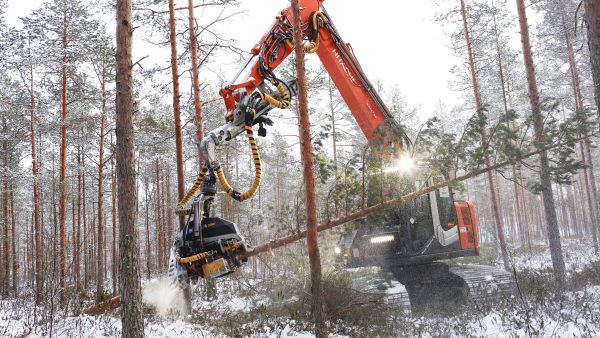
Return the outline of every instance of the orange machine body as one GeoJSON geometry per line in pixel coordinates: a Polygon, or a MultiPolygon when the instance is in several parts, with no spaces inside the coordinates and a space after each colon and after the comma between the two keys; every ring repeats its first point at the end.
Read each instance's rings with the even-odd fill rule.
{"type": "Polygon", "coordinates": [[[455,206],[457,213],[461,249],[465,250],[472,249],[476,250],[478,256],[480,252],[480,247],[477,227],[474,207],[472,203],[468,201],[456,201],[455,206]]]}

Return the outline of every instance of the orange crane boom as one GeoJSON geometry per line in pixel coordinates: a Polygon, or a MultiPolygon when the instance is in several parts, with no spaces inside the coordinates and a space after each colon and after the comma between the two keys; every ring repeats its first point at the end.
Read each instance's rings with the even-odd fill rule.
{"type": "MultiPolygon", "coordinates": [[[[350,44],[343,42],[338,32],[322,6],[323,0],[300,0],[302,29],[307,42],[303,45],[308,53],[316,52],[322,63],[335,84],[366,138],[371,141],[384,137],[384,144],[397,148],[410,141],[401,133],[401,128],[397,125],[388,109],[371,84],[354,55],[350,44]]],[[[246,70],[248,75],[242,82],[230,85],[222,89],[220,93],[224,100],[227,108],[229,120],[233,118],[232,113],[237,106],[241,96],[241,91],[251,94],[267,80],[273,80],[273,72],[293,51],[292,13],[290,8],[286,8],[277,16],[275,21],[268,31],[251,50],[253,57],[247,65],[238,74],[233,81],[237,81],[242,71],[246,70]]],[[[388,149],[385,153],[391,153],[392,149],[388,149]]]]}

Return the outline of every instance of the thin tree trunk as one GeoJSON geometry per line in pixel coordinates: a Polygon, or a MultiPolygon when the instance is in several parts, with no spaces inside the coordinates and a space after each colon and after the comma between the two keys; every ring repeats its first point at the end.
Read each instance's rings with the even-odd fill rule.
{"type": "Polygon", "coordinates": [[[590,59],[594,89],[595,100],[600,121],[600,2],[597,0],[583,0],[587,25],[588,44],[590,52],[590,59]]]}
{"type": "Polygon", "coordinates": [[[152,253],[150,245],[150,239],[149,216],[149,181],[146,175],[144,179],[145,183],[145,218],[146,240],[146,275],[149,280],[151,275],[151,271],[152,253]]]}
{"type": "Polygon", "coordinates": [[[134,155],[134,138],[133,115],[134,111],[132,65],[132,38],[133,32],[131,10],[131,0],[117,0],[116,39],[117,48],[116,55],[117,68],[116,75],[116,134],[117,138],[116,151],[116,156],[118,187],[118,212],[120,235],[120,291],[122,303],[121,311],[122,337],[129,338],[144,337],[144,326],[142,308],[141,285],[139,271],[139,239],[137,223],[136,204],[137,197],[134,155]]]}
{"type": "Polygon", "coordinates": [[[10,199],[11,221],[12,229],[11,233],[12,255],[12,286],[13,296],[16,298],[18,295],[18,286],[19,280],[18,276],[19,270],[19,255],[17,254],[16,239],[16,223],[14,201],[14,187],[11,183],[10,190],[10,199]]]}
{"type": "Polygon", "coordinates": [[[97,304],[103,301],[105,297],[104,286],[104,281],[106,261],[105,244],[105,233],[104,218],[103,195],[104,173],[104,152],[105,130],[106,108],[106,94],[104,77],[101,81],[102,102],[101,107],[100,139],[99,150],[98,179],[98,243],[97,241],[98,249],[98,264],[96,294],[96,302],[97,304]]]}
{"type": "Polygon", "coordinates": [[[81,290],[80,266],[81,262],[81,257],[80,253],[81,249],[81,204],[82,185],[81,162],[81,154],[80,147],[77,147],[77,163],[78,167],[77,184],[77,213],[76,217],[77,221],[76,236],[74,258],[74,270],[75,284],[77,291],[81,290]]]}
{"type": "MultiPolygon", "coordinates": [[[[555,279],[558,285],[559,290],[564,285],[565,279],[565,265],[563,257],[559,229],[556,214],[556,210],[554,198],[551,186],[551,179],[549,169],[549,161],[547,151],[540,152],[540,174],[542,191],[547,227],[547,233],[550,247],[555,279]]],[[[522,42],[524,59],[528,84],[529,95],[532,112],[534,130],[537,148],[544,147],[545,142],[544,125],[544,121],[540,107],[540,102],[529,36],[529,30],[525,7],[524,0],[516,0],[518,12],[522,42]]]]}
{"type": "Polygon", "coordinates": [[[82,150],[81,154],[82,186],[81,199],[82,197],[82,215],[83,225],[84,241],[83,245],[84,269],[84,287],[87,291],[90,281],[91,270],[90,263],[90,239],[88,226],[87,213],[86,185],[85,158],[85,154],[82,150]]]}
{"type": "Polygon", "coordinates": [[[118,269],[118,256],[119,258],[117,243],[117,233],[118,229],[117,224],[117,203],[116,199],[117,189],[116,173],[114,167],[114,161],[111,167],[111,176],[112,180],[111,185],[112,211],[112,235],[113,239],[112,248],[112,275],[113,293],[115,296],[118,292],[117,285],[118,287],[118,276],[119,278],[118,269]]]}
{"type": "MultiPolygon", "coordinates": [[[[587,159],[584,150],[584,144],[590,143],[587,138],[584,140],[580,141],[581,153],[582,162],[590,167],[589,174],[587,168],[584,168],[583,173],[586,181],[585,188],[589,206],[592,231],[593,244],[595,252],[598,253],[598,224],[600,220],[600,215],[596,206],[598,205],[597,193],[595,190],[595,175],[593,171],[593,160],[590,153],[587,154],[587,159]],[[591,181],[591,185],[587,182],[591,181]]],[[[576,110],[583,109],[583,100],[580,83],[579,74],[575,60],[575,57],[570,33],[566,23],[565,13],[563,12],[561,17],[564,36],[566,44],[572,82],[576,110]]]]}
{"type": "Polygon", "coordinates": [[[156,196],[156,242],[156,260],[155,265],[159,273],[162,273],[162,269],[161,258],[163,253],[162,250],[162,238],[164,237],[162,229],[163,227],[163,223],[161,207],[162,207],[161,200],[160,168],[160,166],[158,158],[155,165],[156,183],[156,188],[155,192],[156,196]]]}
{"type": "Polygon", "coordinates": [[[62,88],[61,92],[62,96],[61,125],[60,169],[60,180],[59,186],[60,190],[59,207],[60,245],[59,253],[60,261],[60,289],[61,287],[60,297],[61,303],[64,304],[66,300],[66,287],[67,289],[66,272],[67,256],[66,247],[67,243],[66,230],[66,192],[67,184],[66,180],[67,164],[67,77],[67,67],[68,57],[66,56],[68,45],[68,20],[65,12],[63,23],[63,27],[62,46],[64,55],[61,73],[62,79],[62,88]]]}
{"type": "Polygon", "coordinates": [[[580,238],[582,234],[581,233],[581,228],[579,225],[578,211],[576,207],[575,194],[575,184],[572,184],[568,190],[567,191],[567,198],[569,201],[569,205],[573,230],[574,235],[578,238],[580,238]]]}
{"type": "Polygon", "coordinates": [[[292,0],[291,3],[293,15],[294,26],[295,50],[296,58],[295,63],[298,81],[299,131],[301,147],[301,157],[303,169],[305,193],[306,197],[307,221],[307,241],[311,272],[312,311],[316,326],[318,337],[327,337],[327,330],[325,324],[325,314],[322,285],[322,276],[319,249],[317,239],[317,227],[318,223],[317,216],[315,179],[313,169],[313,162],[309,115],[308,108],[308,93],[305,69],[304,52],[302,44],[303,38],[303,33],[301,27],[300,10],[298,0],[292,0]]]}
{"type": "MultiPolygon", "coordinates": [[[[468,54],[468,59],[470,67],[477,113],[479,119],[482,147],[486,147],[488,141],[487,138],[487,132],[485,128],[485,118],[483,112],[483,107],[477,74],[476,66],[472,50],[470,37],[464,0],[460,0],[462,18],[466,42],[468,54]]],[[[510,267],[503,226],[500,215],[497,192],[494,183],[493,177],[491,172],[487,172],[487,177],[488,187],[490,194],[490,200],[492,209],[492,213],[505,269],[509,271],[510,267]]],[[[485,165],[489,168],[491,165],[491,161],[489,155],[485,155],[485,165]]]]}
{"type": "Polygon", "coordinates": [[[166,181],[167,206],[166,208],[167,210],[166,215],[167,213],[166,221],[167,219],[166,236],[166,249],[165,254],[168,255],[169,247],[170,249],[171,238],[174,234],[173,225],[173,208],[171,188],[171,176],[170,169],[167,170],[166,181]]]}
{"type": "Polygon", "coordinates": [[[166,204],[165,181],[164,168],[161,171],[161,201],[162,219],[163,221],[161,229],[162,233],[160,247],[161,245],[161,251],[160,262],[161,270],[163,273],[167,271],[168,267],[167,264],[167,250],[166,246],[167,228],[168,227],[167,222],[167,214],[166,212],[167,208],[166,204]]]}
{"type": "MultiPolygon", "coordinates": [[[[202,140],[204,138],[202,109],[200,93],[199,68],[197,50],[198,43],[197,42],[193,0],[188,0],[188,26],[190,38],[190,47],[192,63],[192,79],[195,115],[197,127],[196,130],[196,137],[198,141],[202,140]]],[[[203,158],[200,148],[198,146],[198,163],[200,168],[203,158]]]]}
{"type": "MultiPolygon", "coordinates": [[[[597,210],[595,210],[596,203],[594,203],[593,198],[592,192],[590,191],[591,185],[589,178],[588,171],[589,170],[587,167],[583,169],[584,183],[584,189],[586,194],[587,200],[587,204],[589,208],[589,216],[590,222],[589,226],[591,230],[593,242],[594,250],[595,253],[598,253],[598,229],[597,210]]],[[[584,163],[587,163],[584,147],[584,142],[580,140],[579,144],[580,148],[580,152],[581,158],[584,163]]]]}
{"type": "Polygon", "coordinates": [[[35,247],[35,281],[36,279],[35,297],[36,305],[40,304],[43,291],[43,260],[42,227],[40,219],[40,191],[38,173],[36,145],[36,117],[35,110],[36,106],[34,89],[33,66],[34,65],[30,64],[30,89],[30,134],[31,148],[32,164],[33,186],[33,215],[34,225],[35,247]]]}
{"type": "MultiPolygon", "coordinates": [[[[3,298],[7,298],[9,289],[10,275],[11,247],[9,233],[9,211],[8,207],[9,203],[9,187],[8,183],[9,179],[8,143],[5,139],[3,142],[4,167],[4,178],[2,196],[3,194],[3,219],[4,241],[3,247],[4,271],[4,275],[2,281],[3,298]]],[[[4,130],[6,136],[7,134],[6,121],[4,121],[4,130]]]]}
{"type": "MultiPolygon", "coordinates": [[[[170,35],[171,57],[172,82],[173,84],[173,102],[174,120],[175,132],[176,154],[177,169],[178,189],[178,197],[180,201],[184,197],[185,191],[184,163],[183,154],[180,104],[179,77],[177,59],[177,42],[175,20],[174,0],[169,0],[169,25],[170,35]]],[[[180,229],[184,229],[184,217],[180,215],[179,220],[180,229]]]]}
{"type": "Polygon", "coordinates": [[[591,208],[591,210],[595,210],[596,219],[596,223],[591,226],[595,226],[595,232],[597,233],[600,226],[600,200],[598,197],[598,192],[596,180],[595,176],[594,163],[591,153],[591,144],[589,137],[584,140],[587,156],[589,160],[588,164],[589,166],[589,173],[593,200],[595,203],[591,208]]]}

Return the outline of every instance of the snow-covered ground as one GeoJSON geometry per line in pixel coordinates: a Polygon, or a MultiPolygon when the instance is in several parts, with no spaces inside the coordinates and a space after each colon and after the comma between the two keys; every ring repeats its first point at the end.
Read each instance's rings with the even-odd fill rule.
{"type": "MultiPolygon", "coordinates": [[[[329,325],[333,337],[360,336],[486,337],[600,337],[600,327],[600,258],[595,255],[589,243],[565,240],[564,247],[568,273],[575,286],[569,285],[561,297],[548,290],[553,283],[547,270],[551,267],[549,252],[541,246],[534,247],[531,254],[525,251],[512,254],[519,279],[523,297],[518,296],[502,304],[481,306],[472,305],[459,313],[447,314],[412,315],[399,308],[389,307],[387,303],[375,303],[373,296],[377,293],[388,297],[404,287],[394,281],[386,281],[382,275],[369,277],[378,273],[373,269],[355,270],[336,277],[327,277],[335,282],[330,290],[332,302],[341,303],[329,325]],[[357,304],[344,301],[354,297],[363,297],[370,300],[357,304]],[[344,284],[343,278],[350,279],[350,284],[344,284]],[[360,310],[350,313],[355,307],[360,310]]],[[[306,315],[306,279],[300,280],[295,276],[281,276],[279,280],[248,279],[242,275],[224,280],[217,282],[218,294],[216,301],[201,300],[202,288],[196,288],[192,316],[176,317],[168,314],[171,310],[165,305],[178,298],[177,291],[160,279],[145,283],[144,301],[158,309],[145,317],[145,332],[147,337],[225,337],[234,336],[257,337],[313,337],[311,324],[306,315]]],[[[83,315],[66,318],[58,314],[52,323],[41,319],[41,310],[34,311],[34,307],[29,300],[0,301],[0,337],[45,337],[50,335],[58,337],[120,337],[121,323],[117,312],[95,317],[83,315]]]]}

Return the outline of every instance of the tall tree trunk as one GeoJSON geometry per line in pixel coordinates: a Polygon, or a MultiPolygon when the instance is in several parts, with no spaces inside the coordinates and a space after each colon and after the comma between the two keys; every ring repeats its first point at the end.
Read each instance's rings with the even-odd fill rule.
{"type": "Polygon", "coordinates": [[[588,45],[590,52],[590,60],[594,85],[594,91],[595,99],[600,121],[600,2],[597,0],[583,0],[585,11],[587,26],[588,45]]]}
{"type": "MultiPolygon", "coordinates": [[[[468,60],[470,67],[477,112],[479,120],[482,147],[487,147],[487,132],[485,128],[485,119],[483,111],[483,105],[477,75],[477,70],[472,50],[470,37],[464,0],[460,0],[462,18],[468,54],[468,60]]],[[[505,269],[509,271],[510,267],[504,231],[499,209],[497,192],[493,179],[492,172],[488,172],[487,175],[488,188],[490,193],[490,201],[492,209],[492,213],[505,269]]],[[[485,165],[490,168],[491,162],[489,155],[485,154],[485,165]]]]}
{"type": "MultiPolygon", "coordinates": [[[[199,68],[197,50],[198,43],[197,42],[193,0],[188,0],[188,26],[190,38],[190,47],[192,63],[192,79],[195,115],[197,125],[196,132],[196,137],[198,141],[202,140],[204,137],[203,124],[202,105],[200,93],[199,68]]],[[[199,147],[198,148],[199,171],[203,158],[202,152],[199,147]]]]}
{"type": "MultiPolygon", "coordinates": [[[[584,144],[589,144],[589,139],[580,140],[581,154],[582,162],[590,167],[589,173],[587,167],[583,171],[586,183],[585,188],[590,208],[590,215],[592,230],[593,243],[595,252],[598,253],[598,224],[600,220],[600,214],[597,208],[598,204],[597,193],[595,190],[595,175],[593,169],[593,160],[589,152],[586,159],[586,153],[584,153],[584,144]],[[592,184],[587,184],[590,180],[592,184]]],[[[575,107],[576,110],[583,109],[583,97],[581,91],[580,81],[572,43],[571,40],[571,35],[567,25],[564,10],[561,17],[562,21],[562,26],[566,45],[574,95],[575,107]]]]}
{"type": "Polygon", "coordinates": [[[170,176],[171,172],[168,168],[166,178],[166,193],[167,197],[166,202],[166,210],[167,208],[166,215],[167,215],[166,219],[167,225],[165,230],[166,232],[166,244],[165,255],[168,256],[171,241],[174,234],[173,225],[173,208],[171,188],[171,180],[170,176]]]}
{"type": "Polygon", "coordinates": [[[91,254],[90,238],[89,233],[87,215],[86,183],[85,160],[85,154],[82,150],[81,162],[82,174],[82,191],[81,195],[82,201],[82,214],[84,239],[83,247],[84,267],[84,287],[87,291],[89,285],[91,272],[90,260],[91,254]]]}
{"type": "Polygon", "coordinates": [[[80,256],[81,248],[81,204],[82,185],[81,162],[81,153],[79,145],[77,148],[77,163],[78,167],[77,182],[77,211],[76,220],[77,224],[76,233],[75,247],[74,258],[74,272],[75,284],[77,291],[81,290],[81,280],[80,276],[81,254],[80,256]]]}
{"type": "Polygon", "coordinates": [[[579,224],[579,222],[578,211],[576,207],[575,194],[575,184],[572,184],[568,190],[567,191],[567,199],[569,200],[569,204],[571,216],[572,225],[574,234],[577,238],[581,238],[581,228],[579,224]]]}
{"type": "Polygon", "coordinates": [[[584,140],[587,155],[589,168],[589,173],[591,185],[590,187],[592,191],[592,199],[594,204],[591,208],[591,212],[595,212],[596,219],[596,223],[591,225],[595,227],[594,231],[597,235],[600,224],[600,201],[598,197],[598,192],[596,180],[595,176],[594,163],[591,153],[591,143],[588,137],[584,140]]]}
{"type": "Polygon", "coordinates": [[[139,267],[139,237],[137,224],[136,203],[137,198],[135,165],[134,158],[134,136],[133,115],[134,111],[132,65],[132,38],[133,32],[131,10],[131,0],[117,0],[116,39],[117,48],[116,55],[117,68],[116,73],[116,134],[117,138],[116,151],[116,159],[118,186],[118,201],[120,268],[120,280],[122,337],[127,338],[144,337],[144,326],[142,308],[141,285],[139,267]]]}
{"type": "Polygon", "coordinates": [[[61,287],[60,297],[61,303],[64,304],[66,299],[66,291],[67,286],[66,273],[67,256],[66,247],[67,243],[66,230],[66,194],[67,184],[66,180],[67,164],[67,76],[67,66],[68,58],[67,54],[68,42],[68,19],[65,11],[63,22],[63,29],[62,44],[64,56],[61,73],[62,81],[61,93],[62,97],[61,122],[61,136],[60,159],[60,177],[59,186],[60,190],[59,205],[60,246],[59,252],[60,262],[60,289],[61,287]]]}
{"type": "MultiPolygon", "coordinates": [[[[4,140],[3,142],[3,151],[4,163],[3,168],[4,172],[3,183],[3,189],[2,193],[3,197],[3,204],[2,202],[3,210],[3,233],[4,241],[3,245],[4,275],[2,281],[2,288],[3,298],[7,298],[8,294],[10,277],[10,271],[11,253],[10,249],[11,247],[9,233],[9,211],[8,207],[9,203],[9,187],[8,183],[9,179],[9,164],[8,155],[9,157],[8,141],[4,140]]],[[[4,121],[4,130],[6,136],[7,134],[6,121],[4,121]]]]}
{"type": "Polygon", "coordinates": [[[112,236],[113,240],[112,247],[112,276],[113,292],[115,295],[119,293],[117,288],[119,275],[118,272],[118,256],[119,258],[117,243],[117,233],[118,229],[117,224],[117,213],[116,188],[117,190],[116,173],[114,167],[114,161],[111,167],[111,187],[112,209],[112,236]]]}
{"type": "Polygon", "coordinates": [[[43,259],[42,226],[40,220],[40,192],[37,161],[36,140],[36,117],[35,110],[36,106],[34,89],[33,66],[31,63],[29,70],[30,74],[30,133],[32,164],[33,186],[33,215],[34,225],[35,247],[35,297],[36,305],[40,304],[43,291],[43,259]]]}
{"type": "Polygon", "coordinates": [[[96,302],[97,304],[103,301],[105,297],[104,286],[104,280],[106,263],[105,240],[104,212],[103,201],[104,167],[104,152],[105,130],[106,108],[106,94],[104,77],[101,81],[101,91],[102,95],[101,112],[100,134],[99,153],[98,176],[98,233],[97,237],[98,253],[98,263],[96,293],[96,302]]]}
{"type": "Polygon", "coordinates": [[[167,249],[166,245],[167,241],[166,236],[167,238],[167,227],[168,229],[167,220],[167,212],[165,186],[165,171],[163,168],[161,171],[161,201],[162,219],[163,221],[161,229],[162,230],[161,243],[160,242],[161,248],[161,253],[160,262],[162,269],[162,273],[166,272],[168,268],[167,249]]]}
{"type": "MultiPolygon", "coordinates": [[[[590,223],[589,225],[592,235],[594,250],[595,253],[598,253],[598,234],[597,232],[598,228],[597,211],[595,207],[596,205],[593,200],[593,196],[591,191],[591,184],[589,178],[588,171],[589,169],[587,167],[583,169],[584,183],[584,187],[587,199],[589,214],[590,223]]],[[[580,154],[583,162],[587,164],[583,141],[579,141],[580,150],[580,154]]]]}
{"type": "Polygon", "coordinates": [[[145,219],[146,241],[146,275],[149,280],[151,273],[152,251],[150,245],[150,238],[149,215],[149,204],[150,206],[149,197],[149,180],[146,174],[144,178],[145,194],[145,219]]]}
{"type": "Polygon", "coordinates": [[[13,296],[16,298],[18,295],[18,286],[19,280],[18,276],[19,268],[19,255],[17,254],[16,237],[16,221],[15,217],[14,196],[14,187],[11,183],[10,190],[10,199],[11,221],[11,228],[12,260],[12,286],[13,296]]]}
{"type": "Polygon", "coordinates": [[[164,234],[163,233],[163,218],[161,196],[160,171],[160,164],[158,158],[155,165],[156,183],[156,189],[155,191],[156,197],[156,258],[155,266],[156,266],[159,273],[162,273],[163,269],[162,260],[163,251],[162,246],[164,234]]]}
{"type": "MultiPolygon", "coordinates": [[[[505,76],[505,73],[503,59],[499,37],[500,37],[500,32],[497,25],[496,14],[494,13],[493,18],[496,52],[498,60],[498,70],[501,88],[504,112],[506,114],[508,114],[509,108],[509,103],[508,82],[505,76]]],[[[518,178],[520,174],[520,169],[517,164],[512,166],[513,183],[513,187],[515,198],[515,203],[514,207],[515,211],[515,220],[517,225],[518,233],[522,247],[525,247],[526,243],[526,238],[524,229],[525,225],[523,219],[523,212],[521,206],[521,201],[522,197],[519,190],[518,182],[518,178]]],[[[507,126],[512,130],[516,129],[513,120],[513,122],[507,126]]]]}
{"type": "Polygon", "coordinates": [[[311,272],[312,311],[317,330],[317,337],[327,337],[327,330],[325,324],[325,314],[322,285],[322,276],[317,234],[317,227],[318,223],[317,216],[315,179],[313,169],[313,162],[309,115],[308,106],[308,93],[305,69],[304,52],[302,44],[303,38],[303,34],[301,26],[300,11],[298,0],[292,0],[291,3],[293,15],[294,26],[295,52],[296,58],[295,63],[298,81],[299,130],[301,149],[301,158],[303,170],[307,215],[307,241],[311,272]]]}
{"type": "MultiPolygon", "coordinates": [[[[563,257],[559,229],[556,214],[556,210],[554,198],[551,186],[551,179],[549,169],[549,161],[547,151],[541,151],[540,156],[540,174],[542,191],[547,227],[547,233],[550,247],[555,279],[559,288],[563,286],[565,281],[565,265],[563,257]]],[[[528,82],[528,86],[536,143],[536,147],[539,149],[545,145],[544,121],[540,107],[540,102],[533,59],[529,37],[529,31],[524,0],[516,0],[518,12],[526,73],[528,82]]]]}
{"type": "MultiPolygon", "coordinates": [[[[177,42],[175,20],[174,0],[169,0],[169,25],[170,35],[171,57],[172,82],[173,84],[173,101],[174,121],[175,131],[176,153],[178,187],[178,197],[180,201],[183,198],[185,193],[184,162],[183,156],[182,135],[180,109],[179,72],[178,74],[177,53],[177,42]]],[[[184,229],[184,217],[180,215],[179,220],[180,229],[184,229]]]]}

